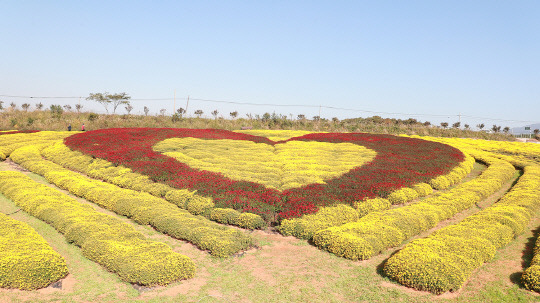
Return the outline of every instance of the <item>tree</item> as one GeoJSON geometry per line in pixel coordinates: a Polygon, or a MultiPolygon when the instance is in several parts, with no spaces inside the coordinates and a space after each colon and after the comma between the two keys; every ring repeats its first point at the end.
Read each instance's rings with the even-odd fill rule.
{"type": "Polygon", "coordinates": [[[181,107],[177,109],[176,112],[179,116],[179,118],[181,118],[184,116],[182,115],[186,113],[186,110],[181,107]]]}
{"type": "Polygon", "coordinates": [[[298,114],[297,116],[297,120],[304,120],[305,119],[305,115],[303,114],[298,114]]]}
{"type": "Polygon", "coordinates": [[[38,111],[42,110],[42,109],[44,105],[40,102],[36,104],[35,103],[35,107],[38,111]]]}
{"type": "Polygon", "coordinates": [[[236,111],[232,112],[230,112],[230,115],[233,120],[238,116],[238,112],[236,111]]]}
{"type": "Polygon", "coordinates": [[[333,123],[339,123],[339,119],[337,117],[333,117],[332,120],[333,123]]]}
{"type": "Polygon", "coordinates": [[[77,111],[77,113],[80,113],[81,109],[82,111],[83,105],[79,104],[76,104],[75,107],[77,111]]]}
{"type": "Polygon", "coordinates": [[[29,109],[30,105],[29,103],[28,103],[23,103],[25,104],[21,104],[23,105],[21,106],[26,113],[28,109],[29,109]]]}
{"type": "Polygon", "coordinates": [[[449,124],[446,122],[441,122],[440,124],[445,130],[447,128],[449,124]]]}
{"type": "Polygon", "coordinates": [[[130,105],[129,99],[131,99],[131,97],[124,92],[118,94],[110,95],[111,100],[113,105],[113,114],[114,114],[118,106],[124,104],[126,105],[130,105]]]}
{"type": "Polygon", "coordinates": [[[200,117],[203,113],[203,111],[199,109],[194,112],[194,114],[198,117],[196,118],[200,118],[200,117]]]}
{"type": "Polygon", "coordinates": [[[469,124],[465,124],[464,127],[467,131],[468,130],[470,129],[470,125],[469,124]]]}
{"type": "Polygon", "coordinates": [[[3,110],[4,109],[3,105],[4,101],[0,101],[0,110],[3,110]]]}
{"type": "Polygon", "coordinates": [[[506,133],[508,133],[510,129],[511,128],[507,126],[503,128],[503,132],[506,133]]]}
{"type": "Polygon", "coordinates": [[[133,106],[131,104],[127,104],[127,106],[125,108],[128,114],[128,116],[133,109],[133,106]]]}
{"type": "Polygon", "coordinates": [[[166,112],[166,109],[160,109],[160,112],[161,116],[164,116],[166,112]]]}
{"type": "Polygon", "coordinates": [[[313,116],[313,120],[315,121],[319,121],[320,120],[320,116],[313,116]]]}
{"type": "Polygon", "coordinates": [[[534,129],[533,133],[536,135],[538,135],[540,133],[540,129],[534,129]]]}
{"type": "Polygon", "coordinates": [[[217,109],[211,112],[211,113],[214,117],[214,119],[217,119],[218,112],[219,113],[217,109]]]}
{"type": "Polygon", "coordinates": [[[477,127],[481,130],[486,126],[482,123],[480,124],[478,124],[477,127]]]}
{"type": "Polygon", "coordinates": [[[426,121],[422,124],[425,126],[430,126],[431,124],[431,122],[430,121],[426,121]]]}
{"type": "Polygon", "coordinates": [[[146,106],[144,106],[144,110],[145,116],[147,116],[149,112],[149,108],[146,106]]]}
{"type": "Polygon", "coordinates": [[[11,109],[14,110],[16,109],[16,104],[13,102],[11,102],[10,105],[11,109]]]}
{"type": "Polygon", "coordinates": [[[129,100],[131,97],[124,92],[120,93],[112,94],[107,92],[103,93],[92,93],[85,99],[88,100],[95,101],[102,104],[105,108],[108,114],[108,105],[111,104],[113,105],[113,114],[114,114],[118,106],[122,104],[129,104],[129,100]]]}
{"type": "Polygon", "coordinates": [[[63,106],[66,111],[71,111],[72,108],[71,105],[65,105],[63,106]]]}
{"type": "Polygon", "coordinates": [[[491,129],[492,131],[496,133],[500,132],[501,126],[493,125],[491,129]]]}
{"type": "Polygon", "coordinates": [[[53,117],[60,118],[63,112],[62,106],[58,105],[51,105],[50,108],[51,114],[53,117]]]}
{"type": "Polygon", "coordinates": [[[452,124],[452,127],[454,128],[458,128],[462,125],[461,124],[460,122],[456,122],[452,124]]]}

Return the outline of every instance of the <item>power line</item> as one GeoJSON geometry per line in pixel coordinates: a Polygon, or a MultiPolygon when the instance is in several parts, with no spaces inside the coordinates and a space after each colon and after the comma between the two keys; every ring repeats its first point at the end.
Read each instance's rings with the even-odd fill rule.
{"type": "MultiPolygon", "coordinates": [[[[260,106],[287,107],[318,108],[364,113],[383,115],[395,115],[413,117],[458,117],[456,118],[466,117],[471,119],[504,122],[529,123],[535,123],[539,121],[520,120],[516,120],[493,118],[473,116],[460,114],[456,115],[428,114],[406,113],[398,112],[391,112],[375,111],[358,109],[319,105],[293,104],[284,104],[262,103],[243,102],[207,99],[189,98],[189,100],[204,102],[231,104],[239,105],[260,106]]],[[[77,99],[84,98],[86,97],[74,96],[29,96],[7,95],[0,95],[0,97],[36,99],[77,99]]],[[[173,101],[175,98],[134,98],[129,101],[173,101]]],[[[188,100],[188,98],[176,98],[178,100],[188,100]]]]}

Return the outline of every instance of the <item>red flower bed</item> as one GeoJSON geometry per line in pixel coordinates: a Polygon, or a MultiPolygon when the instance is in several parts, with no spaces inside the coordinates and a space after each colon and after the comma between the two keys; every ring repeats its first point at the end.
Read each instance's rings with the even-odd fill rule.
{"type": "Polygon", "coordinates": [[[38,130],[18,130],[16,131],[12,131],[0,132],[0,135],[17,134],[20,133],[35,133],[40,131],[38,130]]]}
{"type": "Polygon", "coordinates": [[[71,148],[114,163],[126,166],[137,172],[147,175],[157,182],[162,182],[174,187],[195,190],[200,194],[212,197],[218,207],[230,207],[240,210],[260,214],[271,220],[296,217],[317,211],[318,207],[332,204],[337,202],[350,204],[361,199],[379,196],[385,197],[393,190],[425,181],[448,172],[465,158],[459,150],[444,144],[417,139],[393,136],[358,133],[318,133],[292,138],[286,141],[298,140],[328,142],[334,143],[347,142],[361,145],[376,151],[377,155],[373,161],[367,164],[353,169],[339,177],[326,180],[326,184],[313,184],[280,192],[253,182],[232,180],[218,173],[195,169],[172,158],[152,150],[152,146],[158,142],[173,137],[190,137],[208,139],[224,139],[247,140],[262,144],[280,144],[267,138],[222,130],[208,129],[168,129],[146,128],[124,128],[91,131],[74,135],[65,139],[65,144],[71,148]]]}

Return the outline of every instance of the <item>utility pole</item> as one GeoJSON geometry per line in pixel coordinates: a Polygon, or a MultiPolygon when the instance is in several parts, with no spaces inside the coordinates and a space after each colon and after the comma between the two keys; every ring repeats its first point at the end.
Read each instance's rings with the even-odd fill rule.
{"type": "Polygon", "coordinates": [[[459,112],[458,117],[458,121],[461,125],[461,115],[459,112]]]}
{"type": "Polygon", "coordinates": [[[186,105],[186,116],[188,113],[189,100],[190,96],[188,94],[186,105]]]}

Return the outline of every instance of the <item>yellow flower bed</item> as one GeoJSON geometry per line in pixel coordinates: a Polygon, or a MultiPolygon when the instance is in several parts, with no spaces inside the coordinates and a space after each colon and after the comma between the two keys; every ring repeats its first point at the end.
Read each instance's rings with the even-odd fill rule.
{"type": "MultiPolygon", "coordinates": [[[[388,209],[394,204],[403,204],[411,201],[417,198],[427,196],[433,193],[433,189],[428,183],[419,183],[410,188],[402,188],[395,191],[390,194],[387,199],[381,198],[374,198],[356,202],[353,208],[349,206],[341,204],[320,208],[318,212],[314,214],[305,215],[300,218],[286,219],[281,222],[279,230],[283,235],[289,236],[291,235],[303,239],[311,240],[316,233],[325,229],[338,226],[357,221],[360,218],[372,212],[383,211],[388,209]]],[[[460,180],[466,176],[471,171],[475,161],[473,157],[466,154],[465,160],[445,176],[440,176],[434,179],[441,180],[443,177],[446,181],[446,188],[460,180]],[[452,180],[451,184],[448,180],[452,180]]]]}
{"type": "Polygon", "coordinates": [[[79,132],[73,132],[63,131],[59,132],[55,131],[42,131],[35,133],[25,133],[9,134],[0,136],[0,160],[4,160],[16,149],[30,144],[34,144],[47,143],[57,141],[65,138],[79,132]]]}
{"type": "Polygon", "coordinates": [[[79,246],[86,257],[100,264],[121,277],[125,281],[142,285],[163,285],[177,280],[190,278],[194,276],[195,266],[189,258],[183,255],[173,252],[171,248],[165,244],[148,240],[131,226],[114,217],[98,212],[90,206],[81,204],[74,199],[50,187],[36,182],[19,172],[0,172],[0,191],[25,211],[38,218],[50,224],[65,236],[67,240],[79,246]]]}
{"type": "Polygon", "coordinates": [[[60,279],[65,277],[68,273],[67,265],[63,257],[58,254],[34,229],[27,224],[13,219],[6,215],[0,213],[0,288],[15,288],[25,290],[32,290],[42,288],[60,279]]]}
{"type": "Polygon", "coordinates": [[[435,226],[441,221],[450,218],[454,215],[472,206],[499,189],[503,183],[512,177],[515,171],[513,166],[505,161],[476,152],[471,155],[491,165],[478,178],[458,185],[448,191],[431,196],[425,199],[407,206],[369,214],[356,221],[341,226],[331,227],[316,233],[313,238],[315,245],[339,256],[355,260],[360,259],[367,259],[390,247],[396,246],[409,238],[435,226]]]}
{"type": "MultiPolygon", "coordinates": [[[[494,257],[496,250],[506,245],[518,235],[522,233],[532,217],[540,208],[540,166],[536,165],[525,166],[524,174],[513,188],[497,203],[465,219],[459,223],[438,230],[429,237],[413,241],[387,260],[383,269],[386,275],[404,285],[418,289],[439,293],[459,289],[477,268],[494,257]]],[[[540,290],[539,267],[539,257],[535,255],[531,267],[526,270],[523,277],[524,284],[530,289],[540,290]]]]}
{"type": "Polygon", "coordinates": [[[209,140],[188,137],[184,138],[169,138],[153,146],[154,151],[160,152],[194,168],[221,173],[225,176],[234,180],[250,181],[263,184],[268,187],[283,190],[299,187],[314,183],[325,184],[324,180],[339,176],[374,159],[377,153],[360,145],[349,143],[331,143],[311,141],[291,141],[286,143],[271,145],[244,140],[209,140]]]}
{"type": "MultiPolygon", "coordinates": [[[[312,133],[315,133],[311,131],[295,130],[236,130],[235,132],[248,134],[251,135],[265,137],[271,140],[276,142],[280,141],[284,141],[294,137],[297,137],[312,133]]],[[[323,132],[316,132],[319,133],[325,133],[323,132]]]]}
{"type": "Polygon", "coordinates": [[[122,166],[115,166],[111,163],[105,160],[99,159],[95,159],[90,156],[71,150],[60,141],[45,148],[41,151],[42,155],[49,160],[66,168],[83,173],[93,178],[100,179],[123,188],[146,192],[158,197],[162,197],[181,208],[188,210],[191,214],[198,215],[202,215],[210,219],[221,223],[233,225],[249,229],[260,229],[267,225],[260,216],[253,214],[245,213],[241,213],[233,209],[228,210],[229,213],[235,213],[236,220],[226,220],[216,215],[210,216],[215,206],[211,198],[203,197],[198,195],[194,192],[183,189],[176,189],[164,184],[154,182],[149,177],[134,172],[130,169],[122,166]]]}
{"type": "Polygon", "coordinates": [[[38,147],[29,145],[15,150],[11,155],[11,159],[27,169],[44,176],[48,181],[76,195],[110,210],[118,214],[127,216],[140,224],[153,226],[159,231],[176,238],[186,240],[194,244],[203,250],[209,250],[212,255],[220,257],[225,257],[246,249],[253,245],[253,239],[243,232],[211,222],[203,217],[194,215],[150,194],[122,188],[111,184],[88,178],[64,168],[57,164],[43,159],[38,147]]]}

